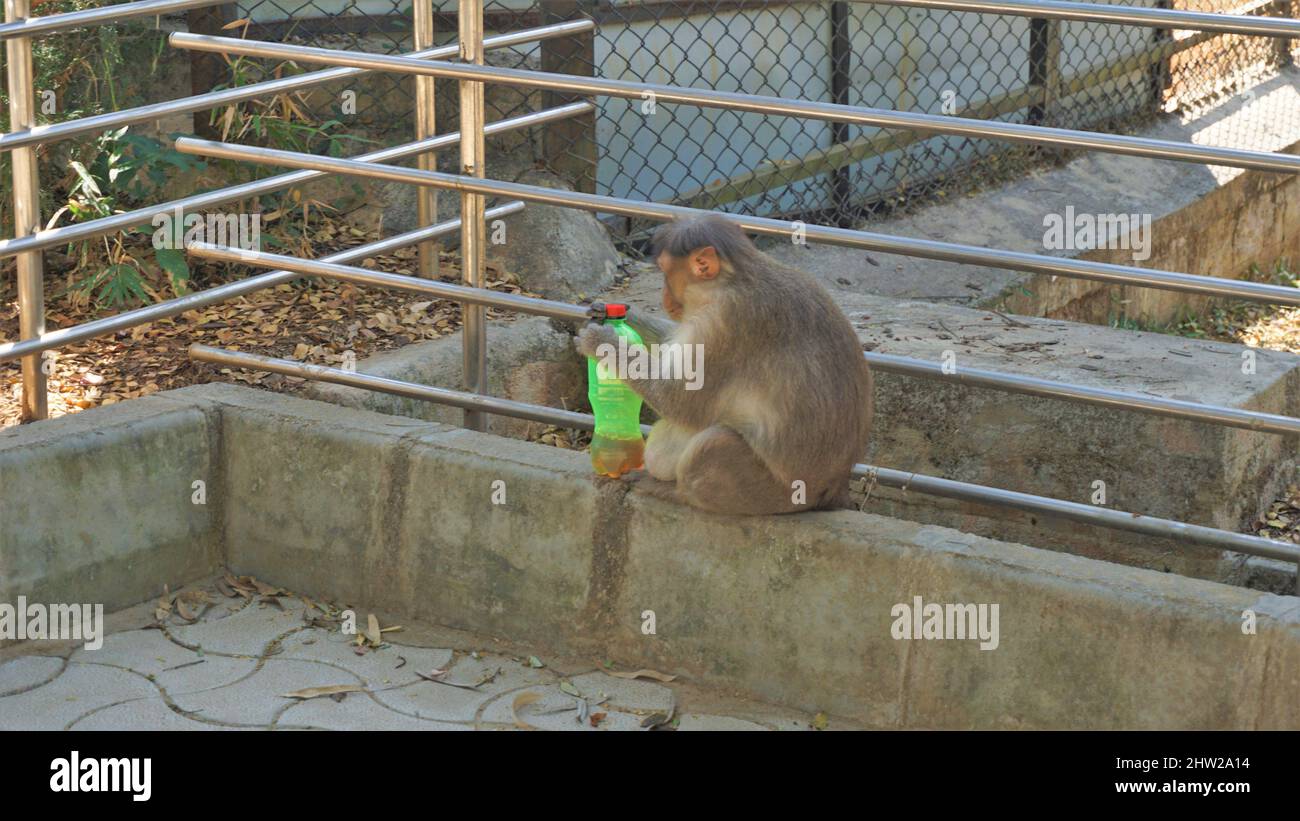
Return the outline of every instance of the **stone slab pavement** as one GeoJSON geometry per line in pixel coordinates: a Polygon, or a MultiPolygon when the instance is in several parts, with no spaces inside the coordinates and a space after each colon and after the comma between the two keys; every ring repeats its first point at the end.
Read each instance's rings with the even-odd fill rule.
{"type": "Polygon", "coordinates": [[[426,624],[397,624],[376,613],[377,636],[365,611],[356,611],[354,633],[346,609],[228,573],[106,617],[102,646],[89,650],[84,641],[29,641],[0,648],[0,730],[558,730],[577,731],[858,729],[847,722],[786,710],[678,679],[626,678],[600,660],[551,657],[536,648],[512,646],[499,639],[426,624]]]}

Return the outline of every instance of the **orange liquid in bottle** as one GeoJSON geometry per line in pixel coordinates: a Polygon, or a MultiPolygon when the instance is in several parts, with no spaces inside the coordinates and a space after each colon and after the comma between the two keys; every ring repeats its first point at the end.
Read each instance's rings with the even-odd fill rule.
{"type": "Polygon", "coordinates": [[[598,474],[612,478],[616,478],[625,473],[642,468],[644,464],[644,440],[638,435],[635,439],[611,437],[596,435],[591,442],[590,451],[593,468],[598,474]]]}

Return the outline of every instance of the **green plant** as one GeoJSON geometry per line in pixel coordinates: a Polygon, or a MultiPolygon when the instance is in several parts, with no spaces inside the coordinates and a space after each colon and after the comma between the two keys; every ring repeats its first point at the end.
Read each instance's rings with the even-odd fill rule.
{"type": "MultiPolygon", "coordinates": [[[[48,221],[51,228],[66,212],[74,223],[106,217],[129,209],[147,199],[151,191],[164,185],[173,172],[204,169],[205,164],[196,158],[176,151],[153,138],[129,134],[127,127],[101,134],[92,146],[93,156],[87,164],[77,160],[70,161],[72,176],[66,202],[48,221]]],[[[134,299],[145,300],[151,296],[143,261],[129,251],[121,233],[94,240],[85,240],[68,248],[79,260],[78,269],[94,272],[77,280],[72,289],[101,305],[115,306],[134,299]]],[[[172,291],[178,295],[187,292],[190,272],[177,240],[168,247],[153,248],[153,261],[167,275],[172,291]]],[[[144,225],[134,228],[152,233],[152,226],[144,225]]]]}

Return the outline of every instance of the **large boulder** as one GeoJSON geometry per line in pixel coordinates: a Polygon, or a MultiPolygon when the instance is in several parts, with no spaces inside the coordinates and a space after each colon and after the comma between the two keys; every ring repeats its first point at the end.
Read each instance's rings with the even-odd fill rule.
{"type": "MultiPolygon", "coordinates": [[[[592,213],[577,209],[529,203],[522,211],[505,219],[504,243],[492,244],[493,231],[490,225],[487,253],[502,269],[518,275],[521,287],[553,299],[576,302],[594,298],[613,284],[622,261],[605,228],[592,213]]],[[[572,191],[571,186],[550,172],[534,169],[521,174],[518,181],[524,184],[572,191]]]]}

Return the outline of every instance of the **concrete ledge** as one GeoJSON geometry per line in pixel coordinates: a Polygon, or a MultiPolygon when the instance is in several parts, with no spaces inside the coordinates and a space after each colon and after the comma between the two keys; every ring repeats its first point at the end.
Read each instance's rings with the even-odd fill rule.
{"type": "Polygon", "coordinates": [[[32,602],[100,602],[110,611],[161,593],[162,583],[181,584],[208,574],[220,563],[220,543],[210,504],[194,504],[194,481],[204,481],[209,498],[219,495],[220,475],[212,455],[217,422],[199,407],[148,398],[0,431],[0,601],[12,602],[21,594],[32,602]]]}
{"type": "MultiPolygon", "coordinates": [[[[220,499],[226,561],[234,569],[307,594],[639,666],[652,666],[805,710],[820,710],[880,727],[1025,727],[1300,728],[1300,600],[986,539],[948,529],[848,511],[754,518],[710,516],[677,505],[661,482],[595,480],[580,453],[228,385],[190,388],[5,433],[0,455],[6,515],[13,507],[15,469],[69,475],[71,453],[83,464],[112,464],[126,445],[150,448],[155,497],[135,496],[112,517],[130,532],[138,555],[172,547],[171,531],[143,529],[182,510],[162,491],[194,466],[221,464],[208,496],[220,499]],[[973,640],[906,640],[893,637],[894,608],[919,596],[928,603],[999,605],[997,649],[981,650],[973,640]],[[1258,632],[1247,636],[1241,627],[1245,611],[1256,613],[1258,632]]],[[[207,542],[192,543],[193,563],[143,565],[127,585],[120,575],[62,571],[86,547],[76,528],[46,529],[41,541],[6,542],[5,558],[30,568],[4,596],[39,590],[75,601],[150,597],[162,583],[213,565],[207,542]]],[[[114,495],[96,483],[54,486],[49,492],[69,509],[108,509],[114,495]]],[[[119,472],[123,480],[149,483],[147,477],[119,472]]]]}
{"type": "Polygon", "coordinates": [[[741,680],[762,697],[804,709],[828,709],[879,726],[946,728],[1288,727],[1300,722],[1300,711],[1287,689],[1300,683],[1300,601],[992,541],[942,528],[847,512],[753,519],[683,516],[674,505],[633,493],[629,500],[628,553],[612,657],[645,659],[720,682],[741,680]],[[997,649],[982,652],[974,641],[898,641],[891,637],[891,608],[916,596],[927,602],[999,603],[1002,639],[997,649]],[[1248,609],[1269,613],[1270,636],[1243,637],[1240,613],[1248,609]],[[661,637],[649,642],[636,628],[639,611],[655,610],[661,637]]]}

